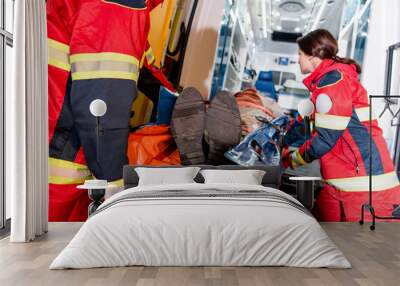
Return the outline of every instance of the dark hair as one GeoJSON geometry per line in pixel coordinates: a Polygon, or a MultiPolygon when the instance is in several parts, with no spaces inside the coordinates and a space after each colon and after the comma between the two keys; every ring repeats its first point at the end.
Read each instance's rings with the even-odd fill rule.
{"type": "Polygon", "coordinates": [[[351,64],[355,65],[357,73],[361,73],[361,67],[355,60],[348,58],[337,57],[338,49],[338,45],[336,40],[330,32],[324,29],[318,29],[313,31],[300,38],[296,40],[299,47],[305,54],[323,59],[333,59],[334,61],[346,64],[351,64]]]}

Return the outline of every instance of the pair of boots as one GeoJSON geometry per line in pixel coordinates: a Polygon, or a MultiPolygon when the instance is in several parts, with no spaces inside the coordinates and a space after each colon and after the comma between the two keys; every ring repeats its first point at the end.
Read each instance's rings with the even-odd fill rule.
{"type": "Polygon", "coordinates": [[[182,165],[195,165],[207,163],[216,165],[227,163],[224,154],[228,149],[238,144],[241,138],[241,123],[239,109],[235,99],[229,92],[222,91],[217,94],[210,103],[207,108],[202,96],[198,90],[192,87],[189,87],[184,89],[177,99],[172,115],[171,126],[171,132],[180,153],[181,161],[182,165]]]}

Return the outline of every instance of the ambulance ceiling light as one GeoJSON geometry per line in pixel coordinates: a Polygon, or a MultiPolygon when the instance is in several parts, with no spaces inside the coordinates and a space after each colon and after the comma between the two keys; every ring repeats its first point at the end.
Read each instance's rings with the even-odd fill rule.
{"type": "Polygon", "coordinates": [[[284,11],[290,13],[299,13],[305,10],[305,7],[303,3],[296,1],[286,1],[279,5],[279,8],[284,11]]]}

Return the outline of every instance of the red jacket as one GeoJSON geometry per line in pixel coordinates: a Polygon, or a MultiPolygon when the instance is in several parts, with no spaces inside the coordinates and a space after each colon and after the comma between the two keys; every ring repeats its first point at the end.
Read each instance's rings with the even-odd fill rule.
{"type": "MultiPolygon", "coordinates": [[[[71,98],[75,101],[86,96],[88,91],[96,92],[107,87],[107,79],[119,79],[124,86],[133,86],[129,89],[122,88],[117,91],[119,96],[133,97],[141,63],[151,64],[152,58],[147,40],[150,27],[150,11],[164,0],[47,0],[47,9],[49,92],[49,151],[50,155],[49,164],[49,221],[78,220],[85,220],[88,201],[86,192],[78,191],[75,187],[91,177],[92,171],[86,165],[97,165],[85,159],[74,121],[77,117],[73,114],[70,104],[71,98]],[[90,84],[85,85],[86,91],[79,83],[90,79],[90,84]]],[[[124,120],[106,122],[119,128],[128,124],[124,120]]],[[[81,105],[77,102],[75,110],[81,105]]],[[[84,112],[88,112],[86,106],[84,112]]]]}
{"type": "Polygon", "coordinates": [[[123,0],[48,0],[47,7],[49,54],[49,139],[51,139],[60,113],[67,87],[67,82],[70,72],[73,80],[102,78],[106,77],[121,78],[132,80],[137,80],[140,65],[142,58],[149,59],[149,46],[147,40],[150,27],[149,12],[164,0],[135,0],[131,1],[123,0]]]}
{"type": "Polygon", "coordinates": [[[313,116],[315,120],[315,131],[312,136],[300,149],[300,154],[304,157],[305,152],[308,152],[310,160],[320,159],[321,173],[326,182],[341,191],[350,192],[365,192],[369,190],[369,166],[370,162],[369,151],[369,141],[372,136],[372,160],[373,190],[378,192],[392,189],[399,193],[399,181],[384,139],[376,117],[373,117],[372,128],[372,134],[369,130],[369,106],[367,93],[358,80],[358,75],[354,66],[340,63],[330,60],[324,60],[311,75],[305,79],[304,83],[311,92],[311,100],[316,107],[313,116]]]}

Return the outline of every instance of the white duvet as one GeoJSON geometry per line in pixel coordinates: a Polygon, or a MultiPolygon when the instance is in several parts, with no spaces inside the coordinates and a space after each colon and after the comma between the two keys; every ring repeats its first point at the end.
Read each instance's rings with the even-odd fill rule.
{"type": "Polygon", "coordinates": [[[126,190],[111,197],[101,206],[96,214],[89,218],[72,240],[51,264],[49,269],[107,267],[135,265],[156,266],[279,266],[349,268],[350,264],[313,217],[299,208],[296,200],[278,190],[259,186],[223,184],[184,184],[176,185],[137,187],[126,190]],[[182,196],[154,198],[145,198],[122,200],[122,198],[142,192],[164,192],[169,190],[174,190],[206,193],[210,190],[219,192],[249,190],[266,192],[273,199],[266,199],[249,196],[206,197],[182,196]],[[275,199],[280,196],[283,200],[275,199]],[[285,200],[294,204],[285,203],[285,200]]]}

